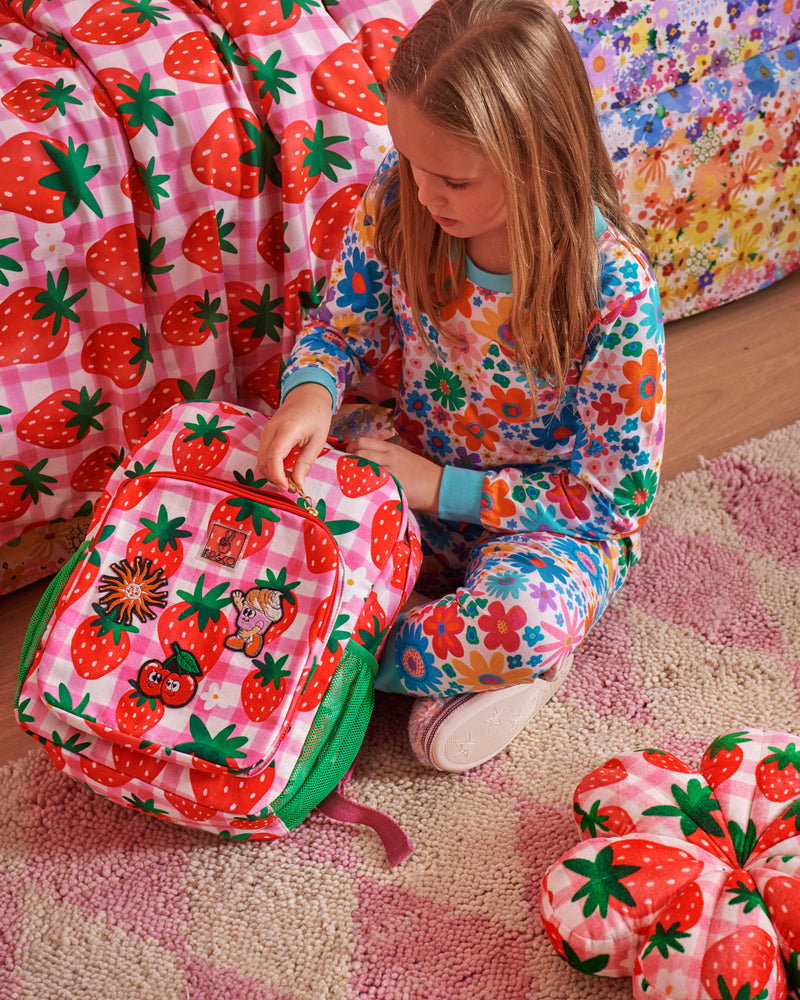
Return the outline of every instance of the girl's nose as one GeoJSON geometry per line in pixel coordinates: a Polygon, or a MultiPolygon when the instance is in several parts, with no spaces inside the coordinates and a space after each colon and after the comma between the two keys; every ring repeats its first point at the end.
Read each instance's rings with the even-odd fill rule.
{"type": "Polygon", "coordinates": [[[419,175],[415,178],[417,183],[418,193],[418,199],[423,206],[429,209],[433,208],[441,199],[437,191],[435,178],[427,177],[424,175],[419,175]]]}

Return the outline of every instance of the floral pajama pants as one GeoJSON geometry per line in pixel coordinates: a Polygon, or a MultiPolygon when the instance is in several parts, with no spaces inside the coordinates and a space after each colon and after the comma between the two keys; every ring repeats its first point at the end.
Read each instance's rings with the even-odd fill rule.
{"type": "Polygon", "coordinates": [[[388,639],[375,683],[378,689],[420,696],[449,696],[533,681],[543,673],[555,676],[567,657],[577,649],[598,617],[602,614],[638,557],[638,538],[595,540],[543,532],[504,535],[490,534],[478,526],[455,524],[419,514],[424,558],[417,589],[431,600],[401,614],[388,639]]]}

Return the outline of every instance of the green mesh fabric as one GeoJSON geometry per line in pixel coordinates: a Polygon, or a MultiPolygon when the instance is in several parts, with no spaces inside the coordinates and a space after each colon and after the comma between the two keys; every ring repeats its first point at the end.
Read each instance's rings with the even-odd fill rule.
{"type": "Polygon", "coordinates": [[[89,545],[89,540],[84,540],[78,549],[67,562],[50,581],[37,606],[29,623],[23,643],[14,705],[18,704],[22,685],[27,675],[42,636],[61,596],[63,589],[77,564],[84,554],[89,545]]]}
{"type": "Polygon", "coordinates": [[[329,794],[334,790],[352,765],[363,741],[374,705],[373,677],[376,666],[375,658],[362,646],[351,640],[345,650],[319,707],[301,753],[286,787],[274,804],[274,811],[289,829],[293,829],[329,794]]]}

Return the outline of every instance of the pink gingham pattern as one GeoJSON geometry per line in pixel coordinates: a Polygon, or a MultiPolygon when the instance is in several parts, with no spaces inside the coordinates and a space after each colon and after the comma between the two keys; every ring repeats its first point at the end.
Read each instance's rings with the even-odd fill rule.
{"type": "Polygon", "coordinates": [[[704,754],[698,773],[673,755],[652,748],[616,756],[581,779],[574,796],[574,815],[584,839],[547,869],[541,887],[541,914],[553,947],[578,970],[603,976],[632,976],[633,998],[694,1000],[736,997],[782,1000],[796,991],[800,936],[800,737],[773,730],[744,729],[715,738],[704,754]]]}
{"type": "Polygon", "coordinates": [[[419,563],[416,524],[394,480],[359,496],[343,491],[350,458],[327,447],[306,478],[304,498],[275,489],[254,474],[257,445],[266,419],[233,405],[208,402],[177,405],[161,416],[108,483],[88,531],[89,545],[66,584],[44,632],[21,693],[20,720],[29,731],[44,736],[60,767],[114,800],[208,830],[228,831],[237,814],[252,835],[274,837],[286,832],[269,805],[284,790],[301,755],[327,682],[351,637],[364,642],[360,630],[390,624],[411,592],[419,563]],[[176,656],[194,669],[193,694],[180,705],[148,687],[148,670],[179,673],[176,656]],[[256,610],[261,592],[280,595],[281,616],[256,634],[240,612],[252,593],[256,610]],[[385,562],[375,562],[375,533],[388,503],[397,509],[396,536],[385,562]],[[223,789],[208,786],[219,775],[229,775],[237,808],[226,808],[223,789]],[[215,539],[225,535],[231,559],[225,561],[215,539]],[[160,548],[154,536],[159,528],[174,540],[160,548]],[[193,431],[208,428],[214,433],[199,445],[193,431]],[[190,461],[195,472],[180,471],[190,461]]]}

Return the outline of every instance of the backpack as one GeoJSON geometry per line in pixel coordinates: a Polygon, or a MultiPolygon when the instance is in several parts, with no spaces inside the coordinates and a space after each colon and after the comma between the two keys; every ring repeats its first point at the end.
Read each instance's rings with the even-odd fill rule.
{"type": "Polygon", "coordinates": [[[259,437],[268,418],[222,402],[179,403],[160,416],[113,474],[96,506],[84,543],[48,586],[29,626],[24,645],[15,705],[18,724],[43,745],[57,767],[110,800],[162,819],[237,839],[273,839],[294,830],[317,806],[330,816],[374,826],[394,864],[412,849],[389,818],[343,799],[340,789],[349,776],[372,714],[377,658],[391,626],[412,589],[421,560],[418,528],[398,483],[385,469],[329,445],[308,474],[304,494],[286,493],[261,478],[255,467],[259,437]]]}

